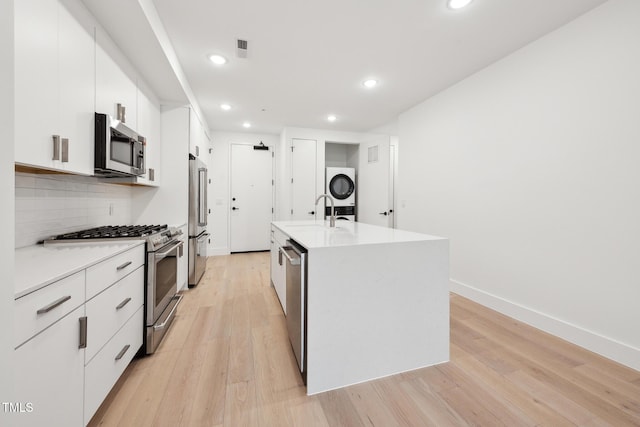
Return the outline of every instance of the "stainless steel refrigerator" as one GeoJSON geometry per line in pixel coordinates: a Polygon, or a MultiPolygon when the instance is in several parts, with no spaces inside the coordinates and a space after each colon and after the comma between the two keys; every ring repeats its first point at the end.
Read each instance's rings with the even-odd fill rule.
{"type": "Polygon", "coordinates": [[[208,178],[206,164],[191,154],[189,156],[189,209],[188,232],[189,236],[188,245],[188,256],[189,272],[188,283],[189,287],[196,286],[199,282],[203,275],[205,270],[207,245],[210,235],[207,231],[207,219],[208,215],[207,196],[207,192],[208,178]]]}

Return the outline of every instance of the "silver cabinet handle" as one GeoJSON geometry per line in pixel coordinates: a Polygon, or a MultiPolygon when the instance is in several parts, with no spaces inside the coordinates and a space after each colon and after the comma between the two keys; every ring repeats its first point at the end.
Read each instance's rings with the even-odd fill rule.
{"type": "Polygon", "coordinates": [[[125,345],[121,351],[116,355],[115,359],[116,361],[122,359],[122,358],[128,350],[130,347],[130,345],[128,344],[126,345],[125,345]]]}
{"type": "Polygon", "coordinates": [[[117,104],[116,105],[116,118],[123,123],[127,122],[126,121],[126,107],[119,103],[117,104]]]}
{"type": "Polygon", "coordinates": [[[54,135],[52,136],[53,140],[53,153],[52,160],[60,160],[60,148],[61,140],[59,135],[54,135]]]}
{"type": "Polygon", "coordinates": [[[57,307],[61,305],[72,298],[69,294],[49,304],[48,305],[37,310],[37,314],[42,314],[47,313],[57,307]]]}
{"type": "Polygon", "coordinates": [[[82,349],[87,347],[87,318],[88,317],[84,316],[79,318],[80,327],[80,331],[79,348],[82,349]]]}
{"type": "Polygon", "coordinates": [[[120,310],[121,309],[128,304],[131,300],[131,299],[132,298],[128,297],[119,304],[116,306],[116,310],[120,310]]]}
{"type": "Polygon", "coordinates": [[[67,138],[62,138],[62,144],[61,153],[62,157],[61,161],[64,162],[68,162],[69,160],[69,139],[67,138]]]}
{"type": "Polygon", "coordinates": [[[131,264],[133,263],[130,261],[127,262],[117,267],[117,269],[118,271],[123,269],[130,265],[131,264]]]}

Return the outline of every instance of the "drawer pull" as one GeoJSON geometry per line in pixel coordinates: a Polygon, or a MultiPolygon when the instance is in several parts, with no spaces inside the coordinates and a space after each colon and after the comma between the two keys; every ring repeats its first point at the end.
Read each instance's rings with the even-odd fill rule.
{"type": "Polygon", "coordinates": [[[123,348],[118,354],[115,358],[116,361],[122,359],[122,358],[128,350],[130,347],[130,345],[128,344],[123,347],[123,348]]]}
{"type": "Polygon", "coordinates": [[[80,328],[80,332],[79,347],[80,349],[88,347],[87,346],[87,318],[88,317],[84,316],[79,318],[80,328]]]}
{"type": "Polygon", "coordinates": [[[59,135],[53,135],[53,153],[52,160],[60,160],[60,149],[61,139],[59,135]]]}
{"type": "Polygon", "coordinates": [[[71,296],[68,295],[61,298],[53,302],[42,308],[37,310],[37,314],[43,314],[47,313],[57,307],[61,305],[65,302],[71,299],[71,296]]]}
{"type": "Polygon", "coordinates": [[[116,310],[120,310],[121,309],[132,300],[130,299],[132,298],[128,297],[119,304],[116,306],[116,310]]]}
{"type": "Polygon", "coordinates": [[[117,270],[121,270],[125,268],[131,264],[133,263],[130,261],[127,262],[117,267],[117,270]]]}

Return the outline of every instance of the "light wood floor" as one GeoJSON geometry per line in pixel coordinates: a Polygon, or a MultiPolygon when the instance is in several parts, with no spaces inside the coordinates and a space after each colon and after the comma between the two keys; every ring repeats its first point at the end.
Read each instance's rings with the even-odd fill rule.
{"type": "Polygon", "coordinates": [[[640,426],[640,372],[619,365],[455,295],[451,296],[451,362],[310,397],[306,396],[289,344],[283,314],[269,280],[269,253],[253,253],[209,258],[207,271],[200,285],[185,294],[177,319],[155,355],[134,360],[92,420],[91,426],[329,426],[551,426],[640,426]]]}

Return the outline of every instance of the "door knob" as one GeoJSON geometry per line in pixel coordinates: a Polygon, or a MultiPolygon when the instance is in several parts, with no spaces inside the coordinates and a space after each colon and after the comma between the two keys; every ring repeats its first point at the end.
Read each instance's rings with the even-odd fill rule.
{"type": "Polygon", "coordinates": [[[232,206],[232,210],[235,210],[233,211],[238,210],[240,209],[234,206],[233,208],[232,206]]]}
{"type": "Polygon", "coordinates": [[[234,197],[233,196],[232,201],[236,201],[236,198],[234,197]]]}
{"type": "Polygon", "coordinates": [[[315,211],[312,211],[308,212],[308,214],[313,215],[315,215],[315,211]]]}
{"type": "Polygon", "coordinates": [[[378,213],[381,215],[387,216],[388,214],[386,211],[384,212],[378,213]]]}

